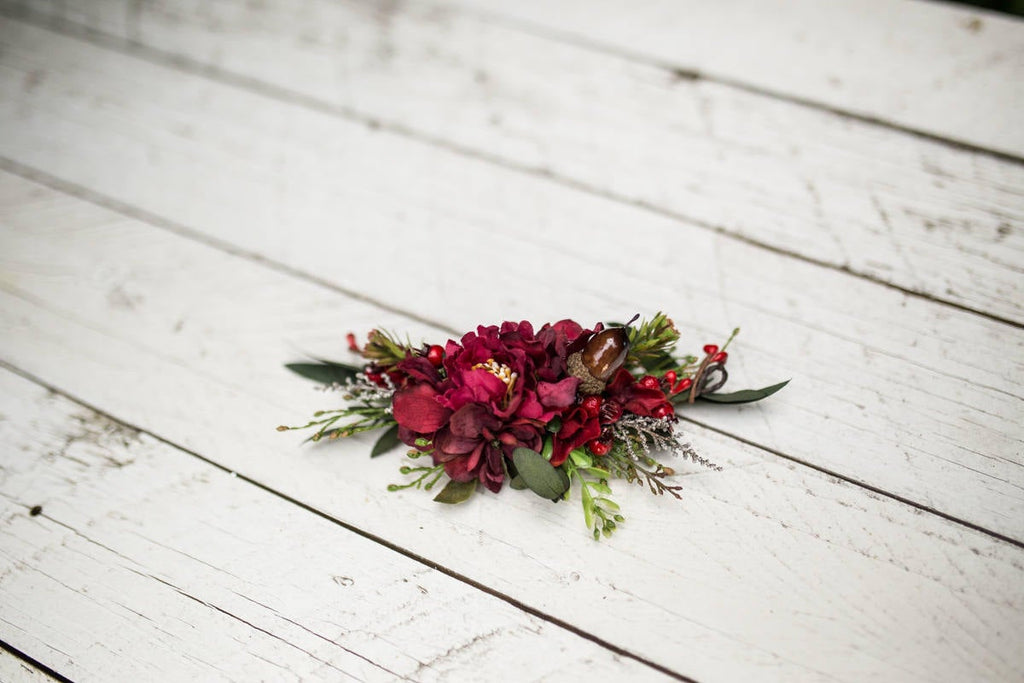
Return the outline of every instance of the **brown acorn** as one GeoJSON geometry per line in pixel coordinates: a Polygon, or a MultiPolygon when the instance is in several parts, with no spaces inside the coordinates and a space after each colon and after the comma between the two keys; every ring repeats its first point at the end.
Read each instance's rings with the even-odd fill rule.
{"type": "Polygon", "coordinates": [[[581,359],[583,365],[595,379],[605,382],[622,366],[626,359],[629,349],[629,341],[626,327],[615,327],[606,329],[594,335],[587,343],[582,352],[581,359]]]}

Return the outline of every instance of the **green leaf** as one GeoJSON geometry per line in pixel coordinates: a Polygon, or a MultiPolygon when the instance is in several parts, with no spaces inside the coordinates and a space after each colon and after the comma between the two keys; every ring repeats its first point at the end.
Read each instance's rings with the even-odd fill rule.
{"type": "Polygon", "coordinates": [[[688,402],[689,395],[692,390],[688,389],[688,390],[672,395],[669,399],[672,404],[676,405],[680,405],[684,404],[688,402]]]}
{"type": "Polygon", "coordinates": [[[324,384],[340,383],[354,377],[362,369],[357,367],[331,361],[320,361],[315,363],[295,363],[285,364],[286,368],[305,378],[324,384]]]}
{"type": "Polygon", "coordinates": [[[396,447],[401,443],[398,437],[398,425],[394,424],[383,433],[376,442],[369,457],[373,458],[383,454],[391,450],[396,447]]]}
{"type": "Polygon", "coordinates": [[[476,490],[478,480],[474,479],[468,482],[458,482],[454,480],[450,480],[441,492],[434,497],[434,501],[447,504],[455,504],[463,502],[471,497],[476,490]]]}
{"type": "Polygon", "coordinates": [[[720,393],[702,394],[698,396],[698,400],[702,400],[717,403],[740,404],[754,402],[765,398],[775,393],[788,384],[789,380],[764,388],[753,390],[744,390],[728,393],[720,393]]]}
{"type": "Polygon", "coordinates": [[[593,461],[590,455],[586,453],[583,449],[577,448],[570,451],[569,455],[576,467],[583,468],[588,468],[593,466],[593,461]]]}
{"type": "Polygon", "coordinates": [[[526,448],[516,448],[513,452],[513,462],[520,476],[527,486],[539,496],[552,500],[558,499],[568,489],[570,484],[568,476],[563,469],[553,467],[541,454],[526,448]]]}
{"type": "Polygon", "coordinates": [[[511,479],[509,483],[510,487],[514,490],[520,490],[527,489],[528,487],[522,477],[517,475],[511,479]]]}
{"type": "Polygon", "coordinates": [[[593,502],[592,497],[586,485],[581,485],[581,493],[582,505],[584,512],[586,526],[590,528],[594,526],[594,519],[593,502]]]}

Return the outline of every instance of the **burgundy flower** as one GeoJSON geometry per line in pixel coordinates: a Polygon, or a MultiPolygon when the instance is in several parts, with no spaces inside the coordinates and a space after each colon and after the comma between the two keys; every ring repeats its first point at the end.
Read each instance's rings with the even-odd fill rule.
{"type": "Polygon", "coordinates": [[[655,416],[655,412],[667,405],[671,410],[671,406],[661,388],[647,388],[640,385],[630,372],[624,369],[619,369],[605,388],[605,397],[621,405],[624,410],[644,417],[655,416]]]}
{"type": "Polygon", "coordinates": [[[602,426],[598,414],[587,411],[582,406],[578,405],[563,413],[561,426],[554,438],[551,464],[556,467],[563,464],[571,451],[600,436],[602,431],[602,426]]]}
{"type": "Polygon", "coordinates": [[[397,365],[406,377],[405,385],[396,392],[393,405],[400,438],[409,445],[415,445],[417,438],[431,441],[435,463],[444,464],[446,472],[455,481],[469,481],[476,477],[493,492],[501,489],[505,470],[504,460],[517,446],[541,451],[546,424],[575,403],[579,379],[566,375],[566,354],[571,345],[585,333],[575,322],[564,321],[542,328],[540,335],[535,334],[531,324],[506,322],[500,326],[480,327],[462,337],[459,344],[451,340],[446,344],[443,364],[444,376],[425,358],[409,358],[397,365]]]}
{"type": "Polygon", "coordinates": [[[478,327],[477,331],[465,334],[459,344],[450,341],[446,350],[445,368],[449,377],[442,403],[454,411],[471,402],[488,405],[495,416],[504,419],[516,417],[548,422],[563,409],[574,402],[578,380],[565,376],[564,358],[552,362],[552,356],[557,356],[557,349],[534,336],[532,325],[526,321],[519,323],[504,322],[502,326],[478,327]],[[538,377],[538,369],[549,369],[559,362],[562,367],[559,373],[547,373],[547,379],[538,377]]]}
{"type": "Polygon", "coordinates": [[[447,427],[439,431],[434,442],[434,461],[445,465],[445,471],[454,481],[470,481],[477,477],[490,491],[499,492],[504,478],[504,457],[510,458],[514,448],[523,447],[539,451],[542,444],[542,430],[530,421],[522,420],[502,421],[480,403],[468,403],[452,415],[447,427]]]}

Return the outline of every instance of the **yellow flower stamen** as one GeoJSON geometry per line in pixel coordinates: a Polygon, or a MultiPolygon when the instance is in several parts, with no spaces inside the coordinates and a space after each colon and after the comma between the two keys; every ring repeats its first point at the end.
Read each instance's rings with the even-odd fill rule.
{"type": "Polygon", "coordinates": [[[471,368],[474,370],[485,370],[499,379],[507,386],[506,395],[511,395],[515,384],[518,378],[517,373],[511,370],[509,366],[496,362],[492,357],[483,363],[478,363],[471,368]]]}

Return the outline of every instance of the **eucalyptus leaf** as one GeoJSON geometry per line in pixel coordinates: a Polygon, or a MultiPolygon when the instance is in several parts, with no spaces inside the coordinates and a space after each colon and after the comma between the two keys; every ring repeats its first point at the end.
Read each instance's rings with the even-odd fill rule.
{"type": "Polygon", "coordinates": [[[521,476],[516,476],[510,479],[509,486],[514,490],[521,490],[529,488],[521,476]]]}
{"type": "Polygon", "coordinates": [[[373,458],[383,454],[391,450],[396,447],[401,443],[398,437],[398,425],[394,424],[383,433],[376,442],[369,457],[373,458]]]}
{"type": "Polygon", "coordinates": [[[568,476],[563,469],[554,467],[538,452],[525,448],[516,448],[513,452],[513,462],[520,476],[527,487],[540,496],[552,500],[557,500],[568,489],[570,484],[568,476]]]}
{"type": "Polygon", "coordinates": [[[454,480],[450,480],[444,488],[434,497],[434,501],[447,504],[455,504],[463,502],[469,499],[477,489],[477,480],[474,479],[468,482],[458,482],[454,480]]]}
{"type": "Polygon", "coordinates": [[[303,377],[323,384],[342,383],[349,379],[354,378],[357,373],[361,372],[361,368],[331,361],[322,360],[317,362],[294,363],[286,364],[286,368],[303,377]]]}
{"type": "Polygon", "coordinates": [[[728,393],[718,393],[702,394],[698,396],[698,400],[717,403],[738,404],[754,402],[765,398],[775,393],[788,384],[789,380],[783,382],[756,390],[744,390],[728,393]]]}

